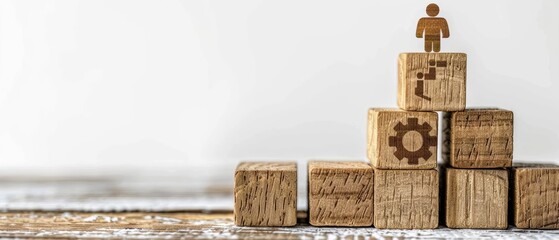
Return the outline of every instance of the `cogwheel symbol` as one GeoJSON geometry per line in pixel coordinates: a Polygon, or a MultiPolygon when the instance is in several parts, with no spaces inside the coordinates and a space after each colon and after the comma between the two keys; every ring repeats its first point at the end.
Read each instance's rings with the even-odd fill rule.
{"type": "Polygon", "coordinates": [[[426,122],[420,125],[418,123],[418,118],[408,118],[405,126],[401,121],[393,128],[396,132],[396,136],[389,136],[389,146],[396,147],[396,151],[394,153],[395,157],[402,161],[403,157],[408,159],[408,164],[413,165],[417,165],[419,158],[423,158],[425,160],[429,159],[432,155],[431,151],[428,149],[432,146],[437,146],[437,136],[432,136],[428,133],[434,128],[426,122]],[[417,132],[421,135],[422,139],[422,146],[418,149],[414,151],[410,151],[404,146],[403,139],[406,134],[413,131],[417,132]]]}

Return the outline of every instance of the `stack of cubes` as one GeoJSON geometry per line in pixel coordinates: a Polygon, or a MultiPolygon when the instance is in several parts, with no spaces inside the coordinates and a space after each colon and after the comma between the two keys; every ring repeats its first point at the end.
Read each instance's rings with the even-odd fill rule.
{"type": "Polygon", "coordinates": [[[442,169],[438,167],[437,157],[439,114],[435,111],[464,111],[466,104],[466,68],[467,56],[463,53],[401,53],[398,60],[398,104],[400,109],[387,109],[373,108],[368,111],[368,157],[374,169],[374,226],[378,228],[417,229],[433,229],[438,227],[439,221],[441,174],[442,169]]]}
{"type": "MultiPolygon", "coordinates": [[[[406,169],[432,169],[430,170],[407,170],[415,180],[412,185],[428,186],[420,196],[415,196],[416,191],[406,193],[412,205],[427,206],[431,208],[416,207],[405,213],[411,216],[424,216],[430,208],[433,218],[437,219],[438,213],[429,203],[433,204],[429,197],[443,193],[442,202],[446,226],[452,228],[478,228],[507,229],[509,179],[507,168],[512,166],[513,138],[513,112],[501,109],[466,109],[466,70],[467,56],[463,53],[405,53],[400,55],[398,63],[398,105],[402,110],[393,110],[401,117],[382,120],[382,114],[387,115],[386,111],[371,110],[373,115],[370,119],[372,138],[369,148],[373,152],[370,156],[373,164],[381,172],[388,174],[406,169]],[[436,172],[436,146],[438,115],[435,111],[442,111],[442,158],[446,166],[436,172]],[[429,183],[425,182],[427,172],[433,172],[428,179],[436,179],[429,183]],[[441,174],[443,181],[438,182],[437,174],[441,174]],[[383,143],[380,146],[374,141],[383,143]]],[[[413,225],[403,225],[400,221],[399,228],[418,228],[437,227],[433,224],[413,225]]],[[[375,205],[394,204],[390,199],[380,196],[375,205]]],[[[379,214],[379,222],[389,222],[393,213],[383,215],[379,214]]],[[[384,185],[395,185],[385,181],[384,185]]],[[[376,217],[375,224],[379,227],[376,217]]]]}
{"type": "Polygon", "coordinates": [[[442,222],[450,228],[507,229],[509,225],[509,213],[513,213],[511,223],[520,228],[544,228],[553,229],[559,227],[559,167],[539,164],[513,166],[513,111],[495,108],[466,108],[466,75],[467,56],[463,53],[402,53],[398,61],[398,104],[401,109],[369,109],[368,156],[374,169],[374,226],[378,228],[436,228],[440,213],[442,222]],[[437,169],[437,128],[439,115],[436,111],[441,112],[442,120],[441,150],[444,167],[437,169]],[[437,199],[441,200],[439,208],[437,199]]]}
{"type": "Polygon", "coordinates": [[[499,109],[469,109],[465,111],[444,113],[445,128],[443,138],[446,147],[443,151],[443,160],[449,165],[446,169],[446,197],[445,201],[446,225],[450,228],[508,229],[508,205],[509,181],[508,168],[512,167],[513,145],[513,112],[499,109]]]}
{"type": "MultiPolygon", "coordinates": [[[[370,164],[362,161],[309,161],[308,166],[308,222],[314,226],[325,226],[374,227],[382,229],[435,229],[442,223],[451,228],[504,229],[508,227],[509,208],[512,213],[512,223],[519,228],[559,228],[559,168],[555,166],[512,166],[513,152],[513,112],[501,109],[466,109],[466,70],[467,56],[463,53],[401,53],[398,62],[398,109],[373,108],[368,111],[367,152],[370,164]],[[444,165],[437,165],[438,146],[441,151],[444,165]],[[439,122],[442,127],[442,135],[439,139],[439,122]],[[509,195],[512,200],[509,207],[509,195]]],[[[241,162],[235,172],[235,224],[241,226],[292,226],[297,224],[297,164],[293,162],[241,162]]]]}

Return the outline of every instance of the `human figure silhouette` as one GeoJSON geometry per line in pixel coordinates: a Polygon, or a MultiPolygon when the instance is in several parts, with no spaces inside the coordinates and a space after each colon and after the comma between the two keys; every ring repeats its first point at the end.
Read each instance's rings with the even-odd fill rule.
{"type": "Polygon", "coordinates": [[[448,25],[446,19],[439,17],[435,17],[439,14],[439,9],[438,5],[432,3],[427,6],[426,10],[428,17],[424,17],[419,20],[416,31],[416,38],[425,38],[425,51],[428,52],[434,51],[435,52],[440,52],[440,47],[441,31],[443,38],[448,38],[450,35],[448,25]]]}

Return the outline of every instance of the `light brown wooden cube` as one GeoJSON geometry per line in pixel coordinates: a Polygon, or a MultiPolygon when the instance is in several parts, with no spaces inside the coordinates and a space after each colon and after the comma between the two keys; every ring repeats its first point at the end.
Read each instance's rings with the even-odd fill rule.
{"type": "Polygon", "coordinates": [[[467,55],[464,53],[403,53],[399,55],[398,66],[398,103],[399,107],[405,110],[418,111],[459,111],[465,109],[466,103],[466,71],[467,55]]]}
{"type": "Polygon", "coordinates": [[[241,226],[294,226],[297,221],[296,215],[297,207],[297,165],[293,162],[243,162],[238,165],[235,173],[234,206],[235,224],[241,226]]]}
{"type": "Polygon", "coordinates": [[[373,170],[371,166],[364,162],[357,161],[347,162],[311,161],[308,165],[308,184],[309,188],[308,199],[308,214],[310,224],[314,226],[371,226],[373,222],[373,170]]]}
{"type": "Polygon", "coordinates": [[[388,170],[374,169],[374,227],[381,229],[433,229],[438,227],[439,219],[439,174],[436,169],[422,170],[388,170]]]}
{"type": "Polygon", "coordinates": [[[368,155],[373,167],[381,169],[433,169],[437,167],[437,156],[438,114],[434,112],[413,112],[394,109],[370,109],[368,115],[368,155]]]}
{"type": "Polygon", "coordinates": [[[445,199],[446,225],[450,228],[468,228],[491,229],[506,229],[508,226],[507,218],[508,196],[508,172],[504,169],[462,169],[446,168],[446,194],[445,199]]]}
{"type": "Polygon", "coordinates": [[[534,165],[530,166],[513,167],[513,200],[514,202],[513,207],[514,225],[519,228],[542,229],[559,229],[559,166],[541,165],[534,165]]]}
{"type": "Polygon", "coordinates": [[[469,109],[465,111],[451,113],[450,126],[450,166],[458,168],[492,168],[509,167],[512,165],[513,151],[513,112],[507,110],[497,109],[469,109]]]}

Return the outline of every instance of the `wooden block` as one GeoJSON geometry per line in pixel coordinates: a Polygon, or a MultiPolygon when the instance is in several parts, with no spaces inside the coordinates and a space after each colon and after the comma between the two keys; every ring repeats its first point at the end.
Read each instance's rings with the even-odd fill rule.
{"type": "Polygon", "coordinates": [[[465,111],[451,113],[450,136],[450,166],[458,168],[492,168],[509,167],[512,165],[513,151],[513,112],[507,110],[497,109],[469,109],[465,111]]]}
{"type": "Polygon", "coordinates": [[[388,170],[374,169],[374,225],[376,228],[383,229],[389,228],[394,229],[433,229],[438,227],[439,217],[439,174],[436,169],[422,170],[388,170]]]}
{"type": "Polygon", "coordinates": [[[559,166],[539,165],[514,167],[512,172],[513,190],[513,207],[514,225],[519,228],[544,229],[559,229],[559,166]]]}
{"type": "Polygon", "coordinates": [[[393,109],[370,109],[368,116],[368,157],[375,168],[384,169],[433,169],[437,167],[437,156],[438,114],[434,112],[412,112],[393,109]]]}
{"type": "Polygon", "coordinates": [[[446,225],[450,228],[469,228],[492,229],[506,229],[508,226],[507,218],[508,196],[508,172],[504,169],[462,169],[446,168],[446,194],[445,198],[446,225]]]}
{"type": "Polygon", "coordinates": [[[235,224],[241,226],[294,226],[297,221],[296,215],[297,203],[297,165],[293,162],[242,162],[237,167],[235,174],[234,205],[235,224]]]}
{"type": "Polygon", "coordinates": [[[466,69],[467,55],[464,53],[403,53],[399,55],[398,68],[398,103],[399,107],[405,110],[420,111],[460,111],[466,108],[466,69]]]}
{"type": "Polygon", "coordinates": [[[311,161],[308,165],[308,180],[309,192],[308,197],[309,221],[311,225],[318,226],[371,226],[373,222],[373,170],[371,166],[364,162],[343,162],[311,161]]]}

